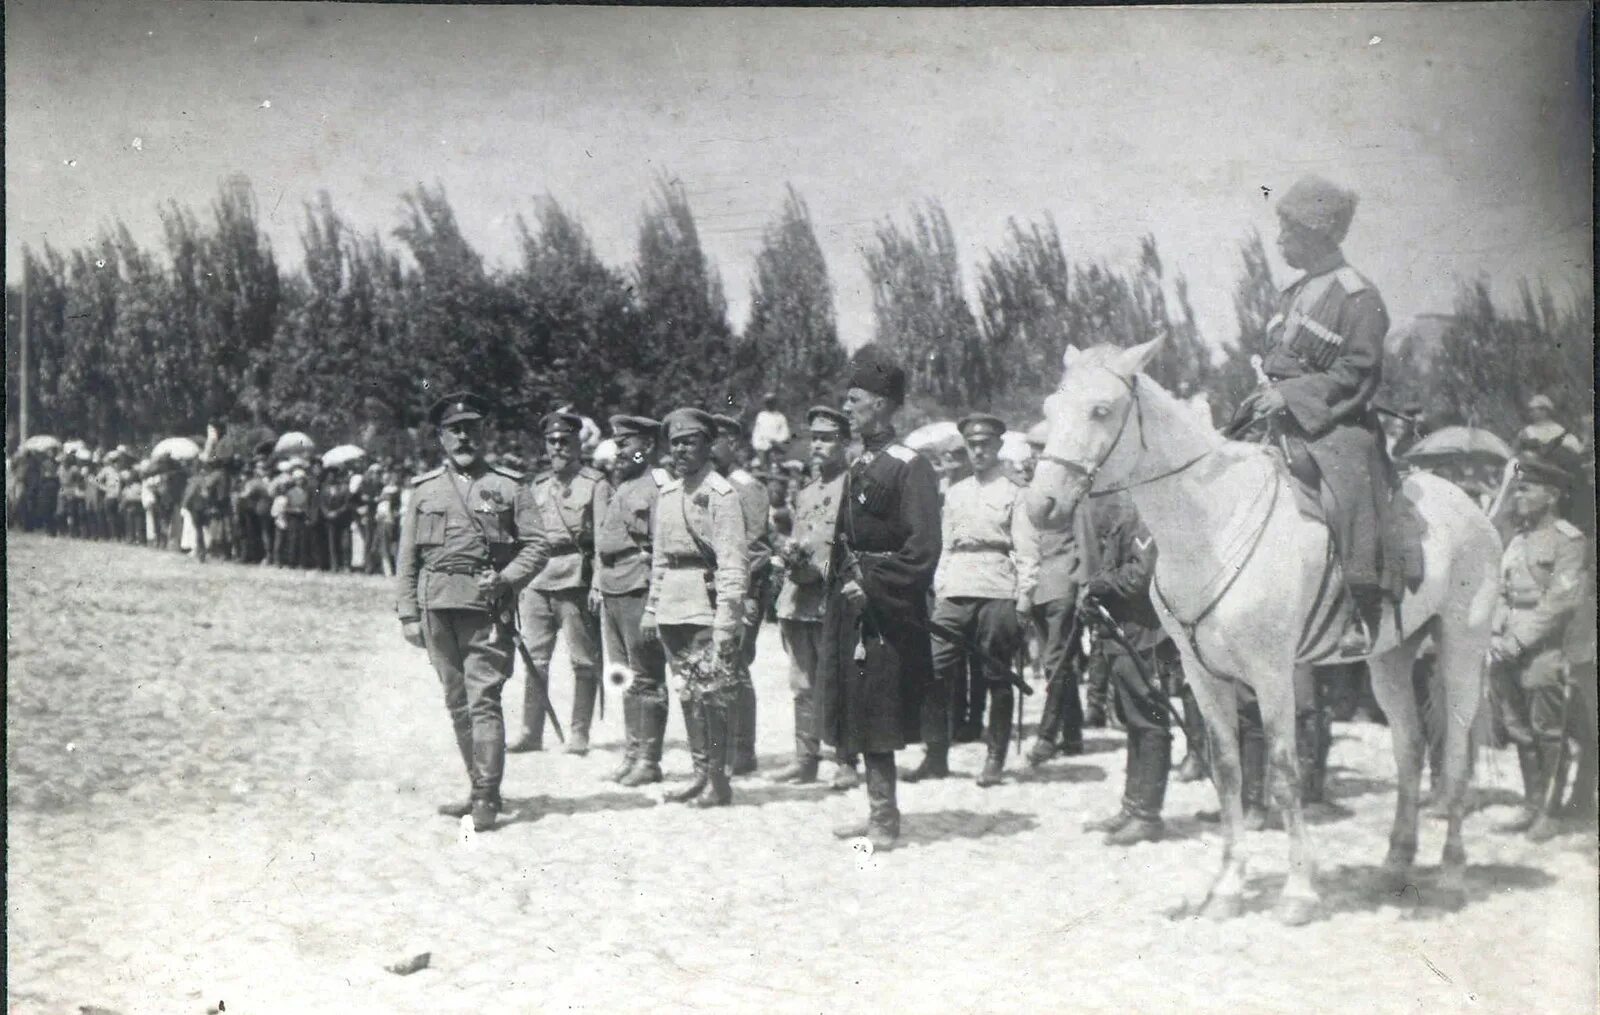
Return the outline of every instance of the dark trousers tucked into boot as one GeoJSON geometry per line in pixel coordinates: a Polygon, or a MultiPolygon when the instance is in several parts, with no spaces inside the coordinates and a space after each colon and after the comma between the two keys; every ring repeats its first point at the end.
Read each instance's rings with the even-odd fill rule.
{"type": "Polygon", "coordinates": [[[936,680],[927,690],[921,704],[921,735],[926,749],[921,762],[915,768],[900,770],[898,778],[909,783],[915,783],[925,779],[943,778],[949,776],[948,755],[951,739],[950,708],[953,696],[949,684],[936,680]]]}
{"type": "Polygon", "coordinates": [[[607,776],[609,781],[620,782],[626,778],[633,768],[640,755],[641,731],[641,702],[637,696],[625,693],[622,700],[625,740],[625,751],[618,767],[607,776]]]}
{"type": "Polygon", "coordinates": [[[693,776],[690,783],[681,789],[664,794],[664,799],[670,802],[687,802],[697,798],[709,783],[710,750],[707,740],[700,703],[692,698],[683,698],[682,710],[688,744],[693,766],[693,776]]]}
{"type": "Polygon", "coordinates": [[[869,808],[867,820],[847,823],[834,829],[834,835],[840,839],[867,838],[877,852],[893,849],[900,832],[900,814],[897,803],[897,772],[893,752],[869,753],[863,757],[869,808]]]}
{"type": "Polygon", "coordinates": [[[1191,689],[1186,685],[1181,693],[1182,719],[1185,741],[1185,755],[1175,776],[1181,782],[1191,782],[1210,777],[1208,732],[1197,702],[1191,689]]]}
{"type": "Polygon", "coordinates": [[[757,771],[756,740],[757,700],[755,691],[747,673],[744,682],[739,686],[733,706],[732,717],[734,721],[733,737],[732,774],[741,776],[757,771]]]}
{"type": "Polygon", "coordinates": [[[1110,830],[1105,840],[1108,845],[1126,845],[1159,839],[1163,833],[1162,812],[1171,764],[1171,733],[1165,730],[1142,728],[1130,731],[1124,798],[1122,810],[1129,820],[1110,830]]]}
{"type": "Polygon", "coordinates": [[[598,677],[592,673],[576,675],[575,679],[570,734],[566,749],[567,753],[582,755],[588,752],[592,721],[600,688],[598,677]]]}
{"type": "Polygon", "coordinates": [[[548,671],[535,669],[526,672],[523,702],[523,734],[507,748],[512,753],[542,751],[546,717],[545,709],[548,697],[548,671]]]}
{"type": "Polygon", "coordinates": [[[1061,753],[1077,754],[1082,752],[1083,715],[1078,695],[1077,675],[1069,672],[1062,672],[1047,685],[1046,695],[1034,745],[1029,750],[1027,760],[1032,767],[1042,764],[1061,753]]]}
{"type": "Polygon", "coordinates": [[[733,800],[729,779],[732,756],[735,750],[734,738],[735,730],[734,707],[721,695],[710,695],[699,704],[707,757],[705,787],[691,803],[701,808],[727,805],[733,800]]]}
{"type": "Polygon", "coordinates": [[[1325,803],[1326,765],[1331,743],[1332,714],[1327,707],[1299,712],[1296,717],[1296,737],[1297,761],[1300,772],[1301,801],[1304,806],[1325,803]]]}
{"type": "Polygon", "coordinates": [[[985,764],[976,781],[979,786],[988,787],[1000,784],[1013,730],[1013,724],[1015,712],[1014,693],[1010,684],[991,684],[992,706],[985,740],[987,748],[985,764]]]}
{"type": "Polygon", "coordinates": [[[472,736],[470,726],[460,726],[454,730],[459,752],[469,781],[469,793],[464,802],[443,804],[438,807],[438,813],[449,817],[458,818],[468,815],[472,810],[472,796],[470,789],[474,781],[475,762],[472,736]]]}

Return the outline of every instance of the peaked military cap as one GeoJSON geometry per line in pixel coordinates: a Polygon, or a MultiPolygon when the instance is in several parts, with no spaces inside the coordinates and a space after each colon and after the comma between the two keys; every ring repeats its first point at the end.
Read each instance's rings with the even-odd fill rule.
{"type": "Polygon", "coordinates": [[[697,408],[686,407],[673,410],[664,417],[661,424],[661,431],[664,438],[669,441],[674,435],[699,432],[714,436],[716,429],[716,424],[713,415],[697,408]]]}
{"type": "Polygon", "coordinates": [[[578,434],[582,431],[583,421],[581,417],[572,413],[556,411],[547,414],[540,420],[540,431],[546,435],[554,433],[567,433],[578,434]]]}
{"type": "Polygon", "coordinates": [[[1570,480],[1568,473],[1559,465],[1536,453],[1525,452],[1517,457],[1518,476],[1521,480],[1564,489],[1570,480]]]}
{"type": "Polygon", "coordinates": [[[853,359],[848,387],[856,388],[885,397],[898,404],[903,404],[907,385],[905,371],[889,359],[888,354],[873,345],[862,346],[853,359]]]}
{"type": "Polygon", "coordinates": [[[1336,244],[1342,242],[1352,219],[1357,202],[1357,195],[1315,174],[1302,178],[1292,185],[1279,201],[1277,208],[1278,214],[1306,228],[1324,235],[1336,244]]]}
{"type": "Polygon", "coordinates": [[[999,417],[985,413],[973,413],[962,418],[957,425],[958,432],[965,438],[971,438],[981,436],[993,436],[998,437],[1004,434],[1006,430],[1006,424],[999,417]]]}
{"type": "Polygon", "coordinates": [[[459,392],[446,395],[434,402],[429,411],[430,422],[437,426],[444,426],[455,422],[467,420],[480,420],[486,417],[490,410],[489,402],[478,395],[468,392],[459,392]]]}
{"type": "Polygon", "coordinates": [[[711,414],[718,435],[725,434],[737,437],[743,436],[744,432],[743,424],[736,418],[725,414],[711,414]]]}
{"type": "Polygon", "coordinates": [[[1540,408],[1550,411],[1554,411],[1554,404],[1552,399],[1547,395],[1541,393],[1533,396],[1526,405],[1529,410],[1540,408]]]}
{"type": "Polygon", "coordinates": [[[612,436],[617,439],[632,436],[643,436],[654,437],[660,429],[661,425],[659,421],[644,416],[622,415],[612,415],[609,420],[612,436]]]}
{"type": "Polygon", "coordinates": [[[829,406],[817,405],[807,410],[806,418],[810,431],[838,432],[848,437],[851,431],[850,419],[842,412],[829,406]]]}

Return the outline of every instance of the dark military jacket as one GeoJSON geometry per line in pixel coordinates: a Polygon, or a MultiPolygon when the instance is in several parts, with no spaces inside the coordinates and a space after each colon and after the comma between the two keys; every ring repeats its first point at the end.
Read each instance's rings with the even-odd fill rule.
{"type": "Polygon", "coordinates": [[[477,573],[495,569],[514,591],[522,588],[544,567],[549,555],[544,529],[531,492],[522,484],[520,474],[478,461],[464,473],[447,464],[413,478],[413,495],[401,521],[397,566],[397,610],[401,621],[419,620],[421,609],[462,609],[494,613],[501,604],[489,602],[477,588],[477,573]]]}
{"type": "Polygon", "coordinates": [[[1151,584],[1157,557],[1154,540],[1129,499],[1124,494],[1092,502],[1092,521],[1097,548],[1085,583],[1085,592],[1099,601],[1122,628],[1133,648],[1143,650],[1158,644],[1164,636],[1151,599],[1151,584]]]}
{"type": "Polygon", "coordinates": [[[926,625],[930,587],[942,552],[938,480],[925,459],[894,441],[892,431],[867,442],[866,452],[849,467],[843,489],[834,558],[829,569],[834,585],[824,620],[823,642],[829,649],[819,664],[824,739],[847,753],[894,751],[919,738],[921,700],[932,675],[931,645],[926,625]],[[852,609],[836,590],[849,580],[856,580],[868,598],[865,610],[852,609]]]}

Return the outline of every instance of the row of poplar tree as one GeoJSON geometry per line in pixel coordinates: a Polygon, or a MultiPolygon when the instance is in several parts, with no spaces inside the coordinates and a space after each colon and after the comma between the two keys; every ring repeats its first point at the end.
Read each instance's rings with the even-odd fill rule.
{"type": "MultiPolygon", "coordinates": [[[[282,269],[263,231],[248,181],[226,181],[204,217],[174,202],[161,207],[162,249],[143,248],[120,223],[77,250],[28,249],[30,430],[110,444],[199,431],[210,421],[309,431],[327,443],[353,439],[382,448],[418,427],[435,396],[464,387],[489,395],[507,423],[564,404],[601,419],[613,412],[656,413],[693,403],[748,415],[762,392],[775,390],[788,413],[837,394],[848,355],[839,340],[829,273],[806,204],[792,188],[764,233],[752,277],[749,315],[741,330],[731,323],[720,277],[705,255],[684,186],[660,180],[640,220],[636,258],[626,269],[601,261],[579,220],[552,199],[539,200],[531,221],[519,218],[520,260],[508,268],[492,267],[466,242],[443,189],[420,186],[402,196],[402,219],[389,235],[357,229],[324,196],[305,207],[300,270],[282,269]]],[[[976,304],[968,299],[953,229],[941,205],[932,201],[879,224],[863,253],[874,309],[874,339],[909,369],[915,395],[910,422],[988,408],[1025,426],[1056,379],[1065,346],[1167,339],[1151,374],[1169,388],[1206,391],[1220,411],[1256,383],[1249,362],[1278,294],[1258,236],[1241,244],[1236,335],[1210,336],[1227,354],[1214,359],[1199,332],[1181,273],[1168,278],[1154,237],[1144,237],[1132,265],[1071,258],[1053,221],[1012,222],[1002,243],[977,265],[976,304]]],[[[1574,382],[1572,366],[1592,353],[1592,316],[1583,300],[1559,309],[1547,289],[1525,288],[1522,317],[1498,315],[1482,286],[1464,288],[1446,338],[1449,355],[1400,365],[1391,397],[1443,401],[1449,413],[1513,422],[1525,389],[1549,390],[1565,407],[1587,404],[1585,369],[1574,382]],[[1508,378],[1506,362],[1530,364],[1508,378]]],[[[7,301],[8,434],[17,432],[21,292],[12,286],[7,301]]]]}

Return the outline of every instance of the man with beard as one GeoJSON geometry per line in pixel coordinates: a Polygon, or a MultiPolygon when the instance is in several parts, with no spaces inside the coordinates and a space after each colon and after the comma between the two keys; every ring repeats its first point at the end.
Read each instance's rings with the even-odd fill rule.
{"type": "Polygon", "coordinates": [[[460,754],[472,781],[468,803],[443,805],[438,811],[453,818],[470,814],[476,830],[492,829],[501,807],[500,786],[506,752],[500,694],[512,671],[512,638],[504,616],[508,600],[544,566],[548,557],[543,528],[531,495],[518,474],[486,466],[480,455],[487,404],[474,394],[462,393],[442,397],[429,411],[445,454],[445,464],[412,479],[413,494],[402,519],[398,565],[398,613],[406,641],[425,649],[442,683],[460,754]]]}
{"type": "Polygon", "coordinates": [[[648,599],[641,623],[643,637],[661,642],[678,683],[695,775],[687,788],[667,794],[665,799],[704,808],[728,805],[732,797],[728,771],[732,746],[733,712],[744,675],[741,663],[742,612],[746,602],[747,532],[739,497],[732,483],[713,469],[710,454],[716,426],[710,414],[687,407],[667,414],[661,428],[670,448],[676,477],[663,486],[658,503],[648,599]]]}
{"type": "Polygon", "coordinates": [[[548,544],[549,561],[523,592],[519,604],[521,624],[535,668],[527,676],[523,708],[523,736],[509,748],[513,752],[542,750],[550,663],[558,633],[565,633],[575,681],[568,754],[583,755],[588,751],[592,719],[599,692],[600,625],[593,588],[593,561],[596,508],[600,491],[607,484],[603,473],[582,463],[580,437],[584,419],[568,412],[546,414],[540,424],[551,469],[533,482],[532,491],[548,544]]]}
{"type": "Polygon", "coordinates": [[[611,666],[631,670],[632,681],[623,697],[626,751],[621,765],[609,778],[630,787],[662,781],[660,764],[668,715],[665,661],[659,642],[643,638],[640,627],[648,596],[654,520],[660,489],[670,478],[663,470],[651,468],[659,423],[646,417],[618,415],[608,421],[619,450],[613,464],[609,489],[602,489],[595,539],[598,562],[596,593],[604,605],[592,597],[590,606],[602,615],[602,632],[611,666]]]}
{"type": "Polygon", "coordinates": [[[921,702],[932,676],[930,640],[926,627],[929,590],[940,558],[941,542],[937,480],[929,463],[897,441],[892,419],[906,398],[906,372],[871,345],[858,353],[852,365],[844,409],[865,450],[846,472],[832,573],[836,595],[830,597],[823,641],[828,654],[819,667],[823,717],[822,738],[843,756],[863,755],[869,802],[868,820],[834,829],[838,838],[866,837],[875,850],[893,849],[900,832],[894,752],[919,739],[921,702]]]}

